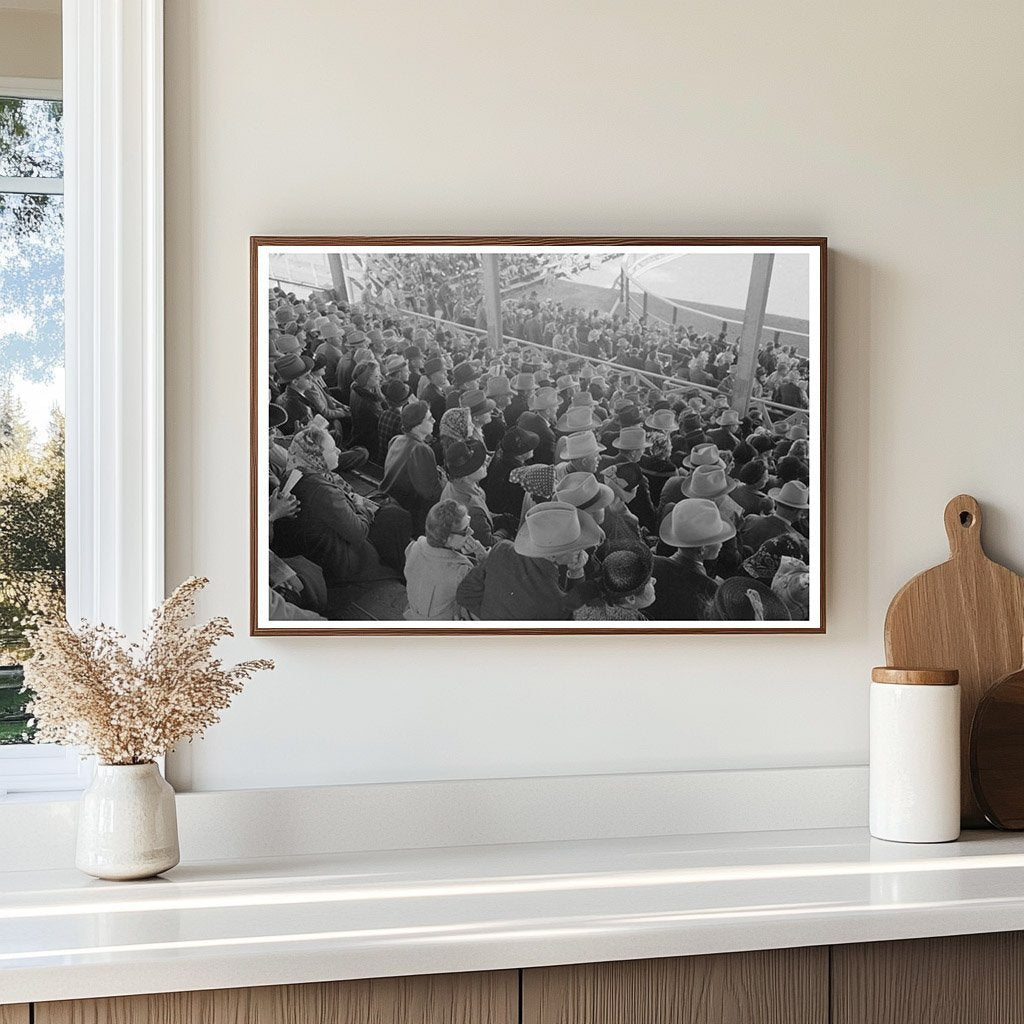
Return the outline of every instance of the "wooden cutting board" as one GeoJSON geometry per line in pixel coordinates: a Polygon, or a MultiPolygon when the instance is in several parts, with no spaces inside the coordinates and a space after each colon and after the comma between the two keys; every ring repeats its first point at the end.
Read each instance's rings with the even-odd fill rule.
{"type": "Polygon", "coordinates": [[[985,827],[986,821],[974,797],[970,777],[970,731],[976,707],[990,686],[1020,666],[1021,642],[1024,635],[1024,578],[986,557],[981,541],[982,515],[978,502],[969,495],[958,495],[946,505],[944,519],[951,559],[912,578],[892,599],[885,619],[885,645],[887,665],[898,668],[924,668],[938,666],[959,669],[962,694],[961,727],[961,814],[963,827],[985,827]]]}

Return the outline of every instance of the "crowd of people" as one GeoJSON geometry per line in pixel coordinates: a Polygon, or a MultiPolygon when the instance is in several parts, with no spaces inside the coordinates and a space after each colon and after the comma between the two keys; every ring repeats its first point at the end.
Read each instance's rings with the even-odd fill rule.
{"type": "MultiPolygon", "coordinates": [[[[303,299],[274,287],[269,294],[270,615],[275,619],[334,618],[331,593],[353,585],[393,579],[405,585],[407,620],[574,620],[587,623],[809,620],[811,554],[809,534],[813,450],[808,435],[808,363],[792,347],[771,339],[759,349],[753,399],[742,412],[731,404],[738,342],[724,328],[714,335],[518,295],[502,304],[504,340],[499,346],[441,313],[416,316],[394,296],[369,295],[351,304],[332,291],[313,292],[303,299]],[[377,491],[361,496],[346,479],[346,470],[365,472],[379,466],[377,491]]],[[[431,285],[476,277],[471,256],[430,254],[431,285]]]]}
{"type": "MultiPolygon", "coordinates": [[[[368,256],[366,269],[364,300],[387,307],[394,306],[430,316],[438,315],[450,321],[475,323],[477,309],[482,301],[479,255],[472,253],[425,254],[409,253],[390,253],[385,256],[368,256]]],[[[499,283],[502,290],[509,290],[567,272],[563,257],[534,254],[504,254],[499,267],[499,283]]]]}

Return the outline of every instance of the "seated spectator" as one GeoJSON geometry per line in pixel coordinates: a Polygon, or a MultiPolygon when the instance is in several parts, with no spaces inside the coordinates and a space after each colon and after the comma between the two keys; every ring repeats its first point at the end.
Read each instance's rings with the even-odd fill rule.
{"type": "Polygon", "coordinates": [[[713,443],[722,451],[732,451],[740,442],[740,418],[739,413],[732,409],[724,409],[714,422],[718,425],[708,432],[708,440],[713,443]]]}
{"type": "Polygon", "coordinates": [[[537,387],[535,378],[533,373],[520,372],[511,382],[511,387],[514,393],[504,413],[506,425],[510,427],[517,425],[519,417],[530,410],[530,401],[537,387]]]}
{"type": "Polygon", "coordinates": [[[663,433],[656,433],[651,436],[651,446],[642,454],[639,463],[642,472],[648,483],[652,504],[656,506],[660,503],[662,491],[667,480],[676,476],[677,468],[671,460],[671,445],[669,436],[663,433]]]}
{"type": "Polygon", "coordinates": [[[571,434],[560,439],[560,461],[556,467],[556,477],[560,478],[569,473],[580,472],[596,473],[599,465],[602,449],[594,434],[590,429],[571,434]]]}
{"type": "Polygon", "coordinates": [[[773,509],[773,503],[765,491],[769,479],[767,467],[762,459],[752,459],[739,470],[739,484],[730,495],[733,501],[742,508],[745,515],[769,515],[773,509]]]}
{"type": "Polygon", "coordinates": [[[520,416],[516,425],[539,436],[539,442],[535,455],[535,461],[553,464],[555,455],[555,436],[553,428],[557,420],[558,397],[554,387],[542,387],[530,397],[530,410],[520,416]]]}
{"type": "Polygon", "coordinates": [[[723,521],[716,505],[711,500],[686,498],[677,503],[661,525],[659,535],[664,543],[676,550],[670,557],[656,556],[653,574],[658,581],[655,601],[647,610],[648,618],[664,621],[699,621],[713,618],[712,605],[718,584],[705,572],[705,562],[717,558],[723,542],[735,536],[735,528],[723,521]]]}
{"type": "Polygon", "coordinates": [[[768,495],[774,503],[774,510],[771,514],[747,517],[742,524],[741,535],[741,542],[747,553],[754,553],[767,539],[786,534],[801,535],[797,527],[798,522],[810,507],[808,489],[805,485],[797,481],[791,481],[780,487],[772,488],[768,495]]]}
{"type": "Polygon", "coordinates": [[[486,397],[484,391],[480,389],[474,389],[465,392],[460,396],[459,405],[469,411],[471,419],[470,436],[480,441],[486,445],[484,430],[490,422],[496,408],[496,402],[486,397]]]}
{"type": "Polygon", "coordinates": [[[338,463],[338,449],[331,435],[321,427],[309,426],[295,436],[289,449],[289,464],[303,473],[292,492],[299,502],[295,517],[281,520],[275,526],[275,550],[282,557],[301,555],[309,558],[322,568],[327,586],[395,577],[394,573],[383,566],[376,550],[369,539],[376,507],[349,489],[334,473],[338,463]]]}
{"type": "Polygon", "coordinates": [[[508,516],[512,527],[518,528],[525,491],[520,484],[510,479],[511,473],[531,460],[539,440],[537,435],[516,426],[504,433],[497,453],[490,464],[482,484],[489,508],[494,514],[508,516]]]}
{"type": "Polygon", "coordinates": [[[637,544],[645,544],[642,530],[639,520],[628,508],[636,498],[643,478],[638,463],[628,464],[614,464],[602,471],[601,478],[613,491],[616,499],[606,508],[602,526],[606,535],[606,545],[599,550],[598,554],[602,556],[605,550],[637,544]]]}
{"type": "Polygon", "coordinates": [[[556,485],[555,500],[570,504],[589,515],[599,525],[603,523],[606,511],[615,501],[615,492],[606,484],[599,482],[593,473],[585,472],[575,472],[567,475],[556,485]]]}
{"type": "Polygon", "coordinates": [[[465,507],[454,501],[441,501],[430,509],[426,517],[425,535],[410,543],[406,551],[405,571],[408,605],[403,617],[408,620],[455,620],[462,617],[456,601],[456,591],[462,580],[486,551],[474,538],[469,515],[465,507]]]}
{"type": "Polygon", "coordinates": [[[446,396],[449,385],[444,359],[440,356],[433,356],[425,361],[423,375],[419,383],[419,392],[418,397],[429,405],[433,421],[439,424],[447,408],[446,396]]]}
{"type": "Polygon", "coordinates": [[[656,580],[652,577],[653,557],[649,549],[641,544],[612,550],[604,556],[597,574],[598,598],[574,611],[573,618],[578,621],[641,621],[647,619],[642,611],[654,603],[656,592],[656,580]]]}
{"type": "Polygon", "coordinates": [[[515,393],[511,389],[508,377],[502,374],[488,378],[485,393],[486,397],[495,403],[496,410],[487,423],[483,428],[484,441],[488,451],[494,451],[498,449],[508,427],[504,415],[510,404],[515,393]]]}
{"type": "Polygon", "coordinates": [[[411,401],[404,406],[401,414],[403,433],[392,440],[386,456],[381,492],[392,498],[410,514],[412,534],[415,538],[424,532],[427,511],[440,499],[443,483],[433,450],[426,441],[432,434],[434,424],[429,407],[425,402],[411,401]]]}
{"type": "Polygon", "coordinates": [[[359,363],[354,372],[350,405],[352,420],[352,443],[366,449],[374,463],[384,456],[378,452],[379,430],[379,420],[384,400],[379,388],[380,381],[379,368],[371,359],[359,363]]]}
{"type": "Polygon", "coordinates": [[[605,537],[600,528],[590,517],[565,503],[548,502],[534,506],[526,515],[514,541],[499,541],[482,561],[469,572],[458,588],[456,600],[476,618],[484,620],[568,620],[583,598],[573,592],[584,576],[588,548],[596,548],[605,537]]]}
{"type": "Polygon", "coordinates": [[[446,458],[449,447],[458,442],[467,442],[473,438],[472,419],[469,409],[461,406],[449,409],[442,415],[438,436],[442,456],[446,458]]]}
{"type": "Polygon", "coordinates": [[[449,480],[442,492],[442,501],[457,501],[468,509],[475,536],[484,547],[490,548],[495,541],[494,531],[499,528],[487,504],[486,495],[480,484],[487,472],[487,453],[482,442],[474,439],[467,441],[457,441],[448,448],[445,459],[449,480]]]}
{"type": "MultiPolygon", "coordinates": [[[[621,428],[618,435],[612,442],[612,447],[618,450],[618,456],[608,461],[607,465],[638,464],[644,452],[649,446],[650,442],[643,426],[637,425],[621,428]]],[[[651,533],[655,533],[657,529],[657,518],[651,498],[649,481],[641,473],[637,494],[629,506],[630,511],[636,516],[644,529],[651,533]]]]}
{"type": "Polygon", "coordinates": [[[405,383],[399,380],[391,380],[384,386],[383,393],[386,406],[379,419],[378,434],[378,452],[380,459],[385,457],[392,439],[403,432],[401,416],[401,410],[409,396],[409,388],[405,383]]]}

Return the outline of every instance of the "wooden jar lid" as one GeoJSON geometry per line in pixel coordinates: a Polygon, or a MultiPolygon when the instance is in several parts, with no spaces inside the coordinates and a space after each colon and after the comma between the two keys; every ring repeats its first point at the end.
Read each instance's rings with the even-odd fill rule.
{"type": "Polygon", "coordinates": [[[873,682],[887,684],[918,685],[938,685],[942,686],[957,685],[959,681],[959,672],[955,669],[924,668],[912,669],[904,669],[889,667],[874,667],[871,676],[873,682]]]}

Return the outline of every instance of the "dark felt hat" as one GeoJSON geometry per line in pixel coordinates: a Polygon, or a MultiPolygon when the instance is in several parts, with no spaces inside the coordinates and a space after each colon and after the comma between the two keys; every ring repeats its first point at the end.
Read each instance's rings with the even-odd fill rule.
{"type": "Polygon", "coordinates": [[[468,476],[477,470],[484,464],[486,457],[486,449],[482,442],[474,439],[466,441],[457,441],[448,448],[445,458],[446,467],[450,477],[457,478],[468,476]]]}
{"type": "Polygon", "coordinates": [[[429,405],[425,402],[414,400],[403,407],[401,413],[402,428],[407,431],[419,424],[425,419],[429,412],[429,405]]]}
{"type": "Polygon", "coordinates": [[[462,386],[480,377],[482,372],[480,364],[474,361],[468,360],[456,365],[453,370],[453,383],[457,386],[462,386]]]}
{"type": "Polygon", "coordinates": [[[634,405],[629,405],[620,411],[618,415],[619,424],[623,427],[637,426],[643,424],[643,417],[642,413],[638,407],[634,405]]]}
{"type": "Polygon", "coordinates": [[[539,436],[535,433],[516,426],[506,432],[500,443],[501,450],[507,454],[514,456],[519,456],[535,450],[539,443],[539,436]]]}
{"type": "Polygon", "coordinates": [[[459,405],[470,410],[472,416],[482,415],[487,412],[493,412],[496,408],[496,403],[492,400],[486,397],[484,391],[480,389],[473,389],[463,393],[459,399],[459,405]]]}
{"type": "Polygon", "coordinates": [[[389,380],[383,390],[384,396],[389,403],[393,405],[398,406],[407,399],[410,393],[408,386],[404,382],[397,380],[389,380]]]}
{"type": "Polygon", "coordinates": [[[284,382],[289,382],[303,376],[313,368],[314,362],[310,357],[296,353],[289,353],[276,360],[274,364],[274,370],[279,379],[284,382]]]}

